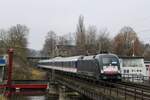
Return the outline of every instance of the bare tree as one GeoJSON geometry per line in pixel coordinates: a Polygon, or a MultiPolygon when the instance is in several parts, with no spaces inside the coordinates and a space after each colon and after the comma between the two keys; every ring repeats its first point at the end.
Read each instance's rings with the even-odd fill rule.
{"type": "Polygon", "coordinates": [[[1,45],[0,49],[4,48],[5,53],[7,52],[8,48],[14,48],[15,52],[14,53],[14,67],[13,78],[18,79],[19,76],[22,79],[26,79],[30,77],[31,77],[31,72],[30,74],[29,66],[27,66],[27,58],[26,60],[27,52],[27,38],[29,30],[25,25],[22,25],[18,24],[16,25],[11,27],[7,30],[1,30],[0,33],[0,45],[1,45]]]}
{"type": "Polygon", "coordinates": [[[86,44],[96,44],[96,33],[97,31],[96,26],[89,26],[87,32],[86,40],[86,44]]]}
{"type": "Polygon", "coordinates": [[[13,48],[18,52],[15,52],[15,55],[19,57],[20,57],[25,60],[27,48],[27,36],[29,31],[27,27],[24,25],[17,24],[16,26],[12,26],[8,31],[4,30],[1,30],[0,33],[1,49],[3,48],[3,50],[7,51],[8,48],[13,48]]]}
{"type": "Polygon", "coordinates": [[[0,31],[0,54],[6,53],[8,46],[8,35],[7,31],[6,31],[2,29],[0,31]]]}
{"type": "Polygon", "coordinates": [[[69,40],[68,40],[66,35],[62,35],[64,36],[58,36],[58,44],[61,45],[69,45],[69,40]]]}
{"type": "Polygon", "coordinates": [[[137,35],[135,31],[130,27],[123,27],[120,31],[118,35],[114,38],[113,46],[113,50],[116,54],[121,55],[131,56],[132,55],[138,55],[138,56],[143,54],[143,49],[141,44],[142,44],[139,40],[137,35]]]}
{"type": "Polygon", "coordinates": [[[112,45],[113,45],[112,49],[114,53],[122,56],[125,54],[124,45],[124,40],[122,35],[120,34],[118,34],[114,39],[112,45]]]}
{"type": "Polygon", "coordinates": [[[16,54],[23,57],[26,57],[27,53],[27,42],[28,44],[27,40],[27,36],[29,32],[29,29],[24,25],[17,24],[16,26],[12,26],[8,31],[8,46],[11,48],[15,48],[13,49],[17,50],[16,54]]]}
{"type": "Polygon", "coordinates": [[[109,36],[109,31],[108,33],[107,29],[102,29],[104,30],[100,30],[97,40],[97,51],[100,52],[110,52],[111,46],[111,39],[107,36],[109,36]]]}
{"type": "Polygon", "coordinates": [[[45,56],[51,56],[51,57],[55,56],[55,51],[57,39],[56,33],[53,31],[49,31],[47,34],[45,41],[45,43],[42,51],[45,56]]]}
{"type": "Polygon", "coordinates": [[[86,37],[85,30],[84,21],[84,17],[83,16],[79,16],[79,20],[77,25],[76,38],[76,45],[78,48],[78,53],[80,54],[84,54],[85,52],[85,47],[86,37]]]}
{"type": "Polygon", "coordinates": [[[71,33],[69,33],[66,35],[69,45],[75,45],[75,34],[70,32],[71,33]]]}
{"type": "Polygon", "coordinates": [[[96,33],[97,31],[96,26],[89,26],[86,33],[86,40],[85,49],[87,54],[95,54],[96,52],[96,48],[95,50],[96,46],[96,33]]]}
{"type": "Polygon", "coordinates": [[[149,61],[150,59],[150,44],[145,44],[144,52],[143,56],[144,54],[144,59],[149,61]]]}

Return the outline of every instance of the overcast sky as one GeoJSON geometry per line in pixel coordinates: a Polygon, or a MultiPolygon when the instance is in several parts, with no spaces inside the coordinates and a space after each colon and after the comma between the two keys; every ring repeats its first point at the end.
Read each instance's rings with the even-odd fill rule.
{"type": "Polygon", "coordinates": [[[59,34],[59,35],[64,34],[71,32],[75,32],[76,30],[76,23],[77,25],[79,15],[83,14],[86,27],[89,25],[93,25],[97,26],[98,31],[100,29],[107,28],[110,33],[110,36],[115,36],[118,32],[123,26],[130,26],[137,32],[139,37],[140,37],[140,40],[150,43],[150,0],[0,0],[0,28],[7,29],[13,25],[19,24],[23,24],[30,28],[29,39],[29,48],[37,49],[38,50],[42,48],[46,34],[49,30],[52,30],[59,34]]]}

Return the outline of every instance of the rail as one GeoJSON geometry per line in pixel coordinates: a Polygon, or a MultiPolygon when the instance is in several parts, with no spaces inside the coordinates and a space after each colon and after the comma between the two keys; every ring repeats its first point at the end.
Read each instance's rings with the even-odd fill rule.
{"type": "Polygon", "coordinates": [[[97,82],[93,80],[82,79],[81,77],[77,77],[74,75],[71,76],[67,74],[58,72],[60,73],[56,73],[55,76],[56,80],[60,83],[80,93],[87,96],[88,97],[94,100],[100,100],[100,98],[103,98],[111,100],[128,100],[150,100],[150,92],[149,88],[144,88],[144,86],[140,85],[136,85],[124,83],[123,82],[119,83],[108,82],[104,81],[99,81],[97,82]]]}
{"type": "Polygon", "coordinates": [[[48,82],[48,80],[12,80],[12,84],[47,84],[48,82]]]}
{"type": "Polygon", "coordinates": [[[141,83],[150,84],[150,76],[146,76],[135,74],[122,74],[122,79],[125,81],[136,82],[141,83]]]}

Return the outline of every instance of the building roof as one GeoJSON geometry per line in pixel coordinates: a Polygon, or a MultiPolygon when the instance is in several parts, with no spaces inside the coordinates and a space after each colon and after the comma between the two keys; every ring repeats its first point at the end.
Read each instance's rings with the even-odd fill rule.
{"type": "Polygon", "coordinates": [[[119,58],[124,59],[144,59],[144,57],[140,56],[119,56],[119,58]]]}
{"type": "Polygon", "coordinates": [[[150,61],[144,61],[144,63],[150,63],[150,61]]]}

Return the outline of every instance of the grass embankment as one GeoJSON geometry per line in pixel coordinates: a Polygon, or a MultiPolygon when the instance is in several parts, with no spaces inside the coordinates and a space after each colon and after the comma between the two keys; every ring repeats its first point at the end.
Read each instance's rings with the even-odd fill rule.
{"type": "Polygon", "coordinates": [[[24,62],[19,59],[15,59],[14,61],[13,68],[13,79],[16,80],[44,80],[45,78],[45,74],[47,74],[43,71],[39,69],[37,69],[37,68],[30,65],[25,62],[24,62]]]}
{"type": "Polygon", "coordinates": [[[13,75],[13,79],[16,80],[44,80],[45,78],[45,72],[42,71],[35,68],[29,67],[29,66],[26,68],[14,68],[13,75]]]}
{"type": "Polygon", "coordinates": [[[46,73],[44,71],[37,69],[33,68],[31,72],[32,76],[32,79],[37,80],[45,79],[46,73]]]}
{"type": "Polygon", "coordinates": [[[5,97],[2,95],[0,95],[0,100],[7,100],[6,97],[5,97]]]}

